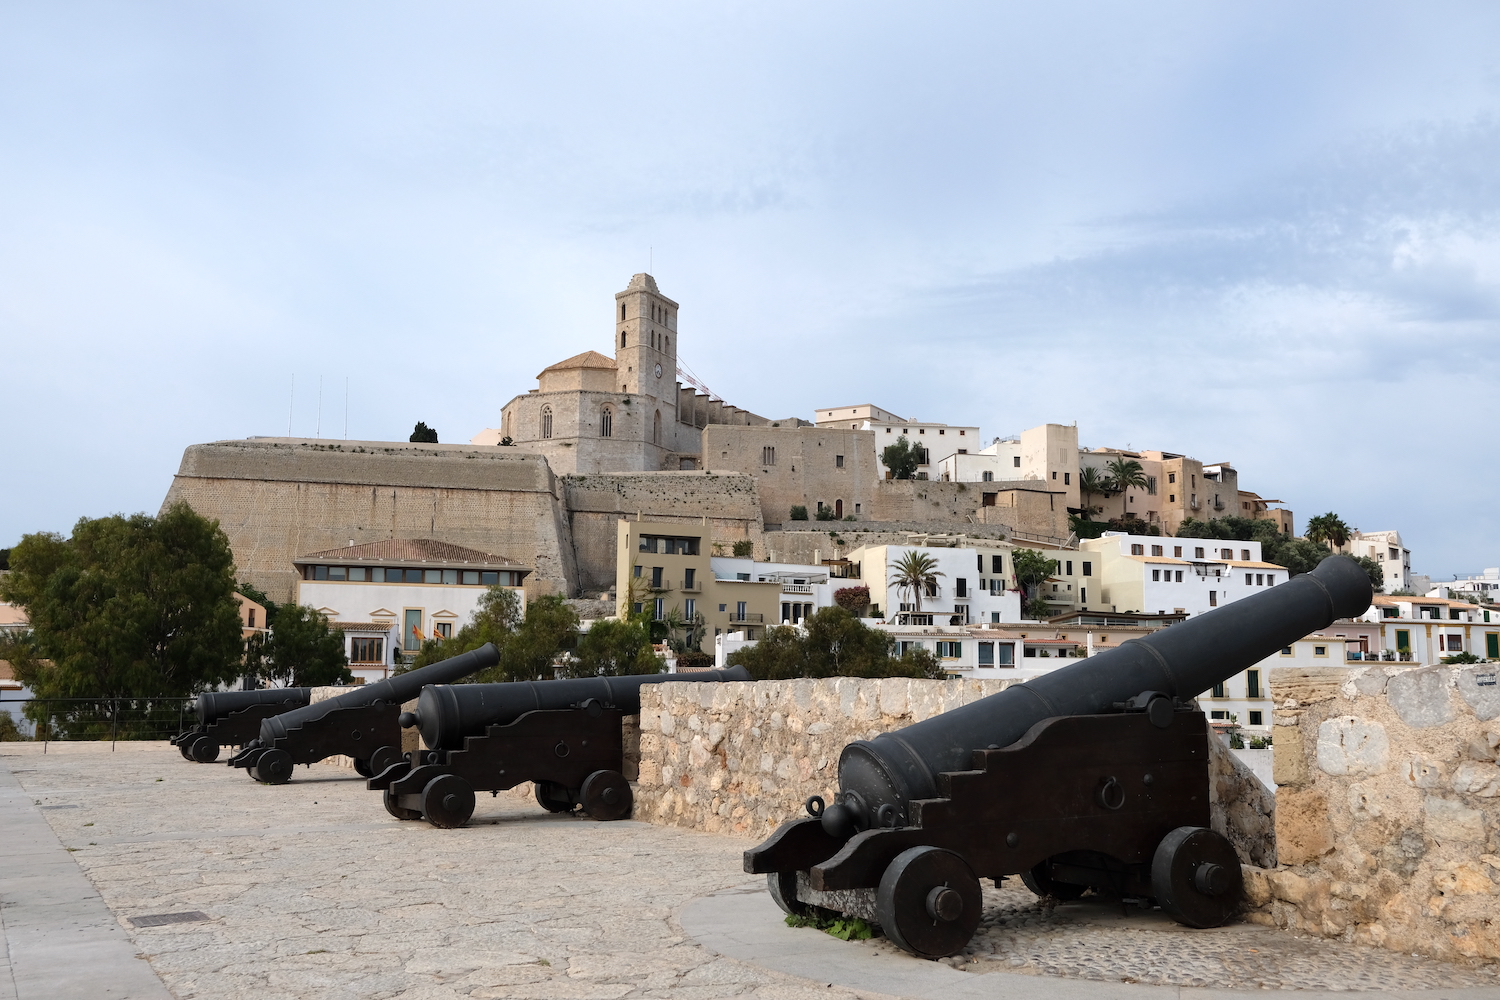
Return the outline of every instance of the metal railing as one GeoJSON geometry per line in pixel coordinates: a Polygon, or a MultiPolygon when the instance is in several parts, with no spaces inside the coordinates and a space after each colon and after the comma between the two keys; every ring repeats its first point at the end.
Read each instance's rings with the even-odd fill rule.
{"type": "Polygon", "coordinates": [[[25,740],[44,742],[58,742],[103,742],[138,741],[167,740],[194,724],[185,709],[196,701],[195,697],[116,698],[102,696],[91,698],[0,698],[0,712],[10,706],[22,706],[19,713],[11,713],[25,740]]]}
{"type": "Polygon", "coordinates": [[[732,613],[729,620],[731,624],[747,623],[751,624],[764,622],[765,618],[764,613],[732,613]]]}
{"type": "Polygon", "coordinates": [[[695,579],[681,581],[678,588],[679,591],[689,593],[699,593],[703,589],[699,580],[695,579]]]}

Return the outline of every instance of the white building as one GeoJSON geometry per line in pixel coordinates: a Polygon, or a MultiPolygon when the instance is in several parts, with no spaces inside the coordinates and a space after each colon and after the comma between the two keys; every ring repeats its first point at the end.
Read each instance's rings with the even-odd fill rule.
{"type": "Polygon", "coordinates": [[[300,575],[296,600],[321,612],[344,633],[350,668],[359,682],[378,681],[390,675],[396,648],[409,655],[419,650],[424,638],[449,637],[471,618],[483,594],[493,585],[513,589],[524,608],[526,598],[520,584],[531,570],[506,558],[431,539],[393,539],[312,553],[294,560],[300,575]]]}
{"type": "Polygon", "coordinates": [[[902,436],[921,451],[916,479],[937,479],[939,463],[948,456],[976,451],[982,445],[978,427],[953,425],[904,419],[888,411],[870,404],[855,405],[815,410],[815,426],[870,430],[875,433],[874,444],[877,461],[884,448],[895,443],[902,436]]]}
{"type": "Polygon", "coordinates": [[[858,548],[848,558],[859,567],[860,583],[869,588],[871,604],[880,609],[887,623],[909,625],[948,625],[961,626],[976,622],[1017,622],[1021,620],[1021,594],[1015,589],[1011,545],[997,542],[986,545],[976,540],[972,546],[946,547],[907,545],[878,545],[858,548]],[[893,566],[910,551],[928,555],[935,563],[934,582],[919,596],[896,586],[893,566]]]}
{"type": "MultiPolygon", "coordinates": [[[[1440,583],[1421,592],[1436,597],[1444,597],[1464,595],[1474,595],[1485,603],[1495,603],[1500,600],[1500,568],[1486,568],[1481,575],[1460,578],[1456,577],[1453,581],[1440,583]]],[[[1395,588],[1387,587],[1388,591],[1395,588]]]]}
{"type": "Polygon", "coordinates": [[[817,610],[834,605],[833,594],[839,589],[862,585],[860,581],[831,578],[828,567],[774,562],[757,562],[749,558],[713,556],[710,561],[715,580],[722,581],[779,583],[781,592],[779,621],[783,624],[797,624],[817,610]]]}
{"type": "Polygon", "coordinates": [[[1404,591],[1412,589],[1412,582],[1410,550],[1404,547],[1400,534],[1394,530],[1364,532],[1355,530],[1343,550],[1354,558],[1369,557],[1380,565],[1384,575],[1383,590],[1388,593],[1399,590],[1404,591]]]}
{"type": "Polygon", "coordinates": [[[1080,541],[1079,556],[1092,552],[1100,558],[1090,572],[1098,577],[1095,604],[1084,604],[1085,608],[1130,612],[1163,613],[1170,611],[1195,615],[1289,580],[1288,569],[1263,560],[1260,542],[1130,535],[1107,531],[1101,538],[1080,541]]]}

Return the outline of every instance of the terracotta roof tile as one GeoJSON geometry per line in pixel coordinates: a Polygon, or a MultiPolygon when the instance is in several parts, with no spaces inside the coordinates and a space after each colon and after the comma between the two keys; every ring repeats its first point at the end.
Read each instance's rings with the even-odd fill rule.
{"type": "Polygon", "coordinates": [[[594,369],[615,370],[617,366],[614,360],[595,351],[590,350],[561,361],[545,368],[541,374],[549,372],[579,369],[594,369]]]}
{"type": "Polygon", "coordinates": [[[380,541],[320,551],[299,557],[293,563],[329,562],[352,563],[393,563],[438,564],[455,567],[465,565],[511,569],[527,569],[522,565],[503,556],[486,553],[449,543],[431,539],[389,539],[380,541]]]}

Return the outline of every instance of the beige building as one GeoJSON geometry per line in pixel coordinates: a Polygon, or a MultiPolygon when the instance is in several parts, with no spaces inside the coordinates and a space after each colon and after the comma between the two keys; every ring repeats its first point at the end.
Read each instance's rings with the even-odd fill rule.
{"type": "Polygon", "coordinates": [[[919,464],[915,475],[916,479],[935,479],[939,477],[939,466],[943,459],[956,454],[968,454],[979,449],[982,443],[978,427],[919,421],[901,417],[870,403],[815,410],[816,427],[869,431],[877,469],[882,478],[891,478],[890,472],[880,463],[879,456],[883,449],[904,437],[919,450],[919,464]]]}
{"type": "Polygon", "coordinates": [[[751,426],[712,425],[702,432],[703,461],[708,469],[746,473],[757,477],[764,520],[770,524],[789,521],[792,506],[804,506],[810,519],[825,507],[835,519],[870,519],[873,513],[872,503],[882,468],[873,446],[875,435],[872,431],[852,428],[793,426],[777,422],[751,426]]]}
{"type": "Polygon", "coordinates": [[[712,643],[713,637],[734,631],[753,641],[763,637],[765,627],[778,624],[783,586],[781,579],[748,579],[753,574],[744,572],[745,579],[716,579],[711,560],[714,540],[690,524],[622,519],[617,524],[617,596],[620,613],[649,613],[655,621],[664,618],[675,608],[687,621],[701,615],[705,631],[705,643],[712,643]]]}
{"type": "Polygon", "coordinates": [[[610,472],[634,472],[701,468],[701,432],[712,424],[762,424],[767,421],[679,382],[679,304],[663,295],[650,274],[635,274],[625,290],[616,294],[613,309],[613,358],[591,350],[551,365],[537,376],[538,387],[512,399],[502,410],[500,428],[487,430],[472,439],[473,444],[496,445],[508,438],[513,445],[543,455],[554,473],[565,475],[610,472]]]}

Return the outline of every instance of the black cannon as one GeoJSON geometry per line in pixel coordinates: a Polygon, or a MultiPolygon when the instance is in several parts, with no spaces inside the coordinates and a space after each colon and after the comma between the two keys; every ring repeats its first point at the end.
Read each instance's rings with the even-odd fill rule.
{"type": "Polygon", "coordinates": [[[259,736],[228,761],[231,767],[242,767],[259,781],[276,785],[290,780],[295,764],[310,764],[341,753],[353,758],[356,771],[364,778],[379,773],[401,757],[400,705],[415,698],[425,685],[452,682],[497,664],[499,656],[493,644],[487,643],[478,649],[374,683],[352,688],[342,695],[262,720],[259,736]]]}
{"type": "Polygon", "coordinates": [[[1372,596],[1368,576],[1353,560],[1339,555],[1290,581],[917,724],[844,747],[838,766],[840,790],[827,805],[816,795],[806,803],[810,818],[789,821],[744,857],[745,872],[767,875],[772,896],[787,913],[804,914],[819,906],[877,922],[895,944],[916,955],[935,958],[958,953],[971,938],[981,919],[980,879],[1017,875],[1036,894],[1074,900],[1088,889],[1156,903],[1175,920],[1192,927],[1219,926],[1237,912],[1242,891],[1240,862],[1232,845],[1209,828],[1208,726],[1189,700],[1309,633],[1366,610],[1372,596]]]}
{"type": "Polygon", "coordinates": [[[613,820],[628,817],[634,801],[624,774],[622,717],[640,712],[640,687],[670,681],[743,681],[751,678],[742,666],[721,670],[478,685],[433,685],[422,689],[416,712],[401,715],[401,725],[418,728],[428,749],[418,751],[419,760],[399,760],[367,782],[370,789],[382,791],[386,809],[399,820],[424,818],[442,828],[462,827],[474,813],[476,791],[500,792],[526,781],[534,781],[536,802],[550,812],[568,812],[579,806],[595,820],[613,820]]]}
{"type": "Polygon", "coordinates": [[[261,722],[268,718],[309,704],[310,688],[270,688],[250,691],[206,692],[199,695],[194,705],[188,706],[187,711],[196,716],[197,723],[171,739],[185,759],[205,763],[217,760],[221,747],[226,745],[241,746],[258,737],[261,722]]]}

